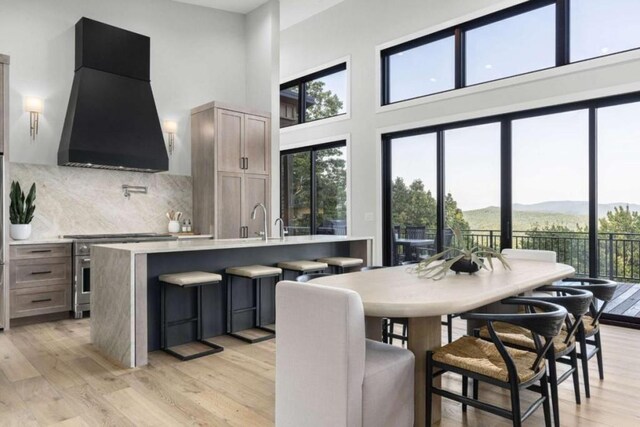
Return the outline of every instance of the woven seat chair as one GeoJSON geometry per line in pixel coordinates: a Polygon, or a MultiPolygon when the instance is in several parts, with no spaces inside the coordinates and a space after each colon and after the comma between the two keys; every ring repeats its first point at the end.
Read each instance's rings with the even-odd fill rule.
{"type": "MultiPolygon", "coordinates": [[[[561,426],[560,421],[558,391],[558,385],[571,376],[573,380],[575,398],[576,404],[580,404],[580,390],[577,353],[575,336],[581,324],[583,316],[588,312],[593,296],[591,292],[573,287],[547,286],[538,289],[545,295],[527,298],[553,303],[564,307],[568,312],[564,327],[553,340],[553,344],[546,356],[549,368],[549,374],[554,422],[555,426],[561,426]],[[557,372],[557,363],[567,364],[571,367],[559,376],[557,372]]],[[[531,351],[536,351],[535,343],[531,332],[523,327],[501,322],[494,322],[494,330],[503,343],[510,347],[531,351]]],[[[474,331],[474,335],[479,336],[486,340],[491,340],[488,328],[485,326],[474,331]]]]}
{"type": "Polygon", "coordinates": [[[506,304],[526,305],[536,309],[529,313],[511,314],[467,313],[461,314],[461,319],[485,321],[491,338],[491,342],[476,337],[464,336],[438,349],[427,352],[427,425],[431,425],[431,407],[434,394],[460,402],[464,412],[468,405],[500,416],[512,420],[513,426],[517,427],[537,409],[543,405],[545,426],[552,426],[548,389],[548,380],[545,360],[545,356],[553,344],[553,340],[560,332],[568,310],[556,304],[524,298],[511,298],[502,302],[506,304]],[[534,352],[512,348],[507,348],[499,337],[494,327],[495,322],[503,322],[530,330],[536,348],[534,352]],[[510,410],[478,400],[477,391],[479,381],[510,390],[511,404],[510,410]],[[455,373],[462,376],[462,395],[435,387],[433,383],[434,378],[447,372],[455,373]],[[540,397],[533,402],[525,411],[521,410],[520,393],[524,388],[540,393],[540,397]],[[473,399],[468,397],[468,378],[473,379],[474,387],[473,399]]]}
{"type": "Polygon", "coordinates": [[[581,361],[586,398],[590,398],[589,374],[588,369],[588,361],[596,355],[597,359],[600,380],[604,379],[603,355],[599,321],[606,307],[613,297],[618,286],[617,282],[605,279],[585,278],[567,278],[561,282],[563,287],[572,285],[590,291],[593,295],[593,299],[590,306],[588,315],[583,316],[581,326],[578,330],[576,337],[580,345],[580,350],[578,353],[578,357],[581,361]],[[590,351],[588,346],[594,347],[590,351]]]}

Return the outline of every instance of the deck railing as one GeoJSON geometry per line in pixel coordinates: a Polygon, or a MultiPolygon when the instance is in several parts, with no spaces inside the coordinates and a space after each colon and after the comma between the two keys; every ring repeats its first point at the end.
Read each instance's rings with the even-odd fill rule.
{"type": "MultiPolygon", "coordinates": [[[[554,231],[544,231],[531,230],[527,231],[513,231],[512,242],[514,248],[548,250],[555,251],[558,255],[558,261],[573,266],[576,270],[576,274],[584,276],[589,275],[589,237],[588,232],[554,231]]],[[[599,233],[598,238],[599,276],[614,280],[630,282],[640,282],[640,233],[599,233]]],[[[496,248],[500,248],[500,238],[501,234],[499,230],[467,230],[462,233],[466,245],[471,246],[481,245],[496,248]]],[[[435,238],[435,229],[425,229],[423,238],[435,238]]],[[[407,238],[405,230],[403,226],[398,234],[398,238],[407,238]]]]}

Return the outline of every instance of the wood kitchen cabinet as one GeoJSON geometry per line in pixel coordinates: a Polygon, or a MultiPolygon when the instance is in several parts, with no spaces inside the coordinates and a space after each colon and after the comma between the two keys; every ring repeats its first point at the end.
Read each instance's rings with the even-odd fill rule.
{"type": "Polygon", "coordinates": [[[271,172],[271,159],[270,114],[214,102],[193,109],[191,113],[191,133],[193,192],[193,224],[195,233],[211,234],[217,239],[254,237],[262,230],[264,222],[261,212],[255,220],[250,220],[250,214],[256,203],[263,203],[269,211],[271,172]]]}
{"type": "Polygon", "coordinates": [[[11,260],[10,269],[10,318],[15,319],[39,315],[69,312],[71,308],[72,274],[71,243],[66,243],[54,244],[24,244],[11,246],[10,251],[11,260]]]}

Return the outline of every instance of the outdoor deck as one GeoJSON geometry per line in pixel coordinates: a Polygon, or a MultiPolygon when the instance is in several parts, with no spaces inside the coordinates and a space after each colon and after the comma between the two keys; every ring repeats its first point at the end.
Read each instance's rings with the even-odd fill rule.
{"type": "Polygon", "coordinates": [[[613,299],[609,304],[605,310],[605,313],[640,318],[640,284],[621,283],[620,282],[613,299]]]}

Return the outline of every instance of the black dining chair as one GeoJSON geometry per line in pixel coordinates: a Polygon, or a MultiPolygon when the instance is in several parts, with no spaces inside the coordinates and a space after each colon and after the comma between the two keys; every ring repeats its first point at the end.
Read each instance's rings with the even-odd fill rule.
{"type": "Polygon", "coordinates": [[[578,357],[581,361],[586,398],[590,398],[590,390],[588,364],[589,360],[596,356],[597,360],[600,380],[604,379],[603,352],[600,331],[600,319],[607,305],[613,298],[618,285],[615,281],[593,278],[567,278],[561,282],[563,286],[575,286],[590,291],[593,295],[593,299],[590,305],[588,315],[583,316],[581,324],[576,336],[580,344],[580,350],[578,353],[578,357]]]}
{"type": "MultiPolygon", "coordinates": [[[[558,385],[568,378],[572,376],[576,404],[580,404],[580,390],[576,338],[576,334],[582,322],[583,316],[587,313],[594,294],[588,291],[574,287],[546,286],[536,289],[544,295],[527,297],[534,300],[557,304],[565,308],[568,313],[566,317],[564,327],[554,339],[553,344],[546,356],[548,362],[554,424],[560,426],[560,420],[558,390],[558,385]],[[557,369],[557,363],[568,364],[570,368],[558,376],[557,369]]],[[[523,327],[501,322],[494,322],[494,330],[503,343],[509,347],[530,351],[537,351],[531,332],[523,327]]],[[[488,328],[485,326],[474,331],[474,335],[487,340],[491,340],[488,328]]]]}
{"type": "Polygon", "coordinates": [[[568,310],[556,304],[525,298],[511,298],[503,301],[503,304],[530,306],[530,313],[504,314],[472,313],[461,314],[461,319],[482,321],[486,323],[491,342],[478,337],[464,336],[438,349],[427,352],[427,383],[426,396],[427,414],[426,425],[431,425],[431,408],[434,394],[462,403],[463,412],[468,405],[512,420],[513,426],[520,427],[523,421],[542,405],[544,412],[545,426],[552,426],[545,356],[553,345],[555,337],[561,332],[568,310]],[[494,326],[497,321],[528,329],[535,344],[535,352],[506,347],[498,335],[494,326]],[[478,382],[488,383],[510,391],[510,409],[477,400],[478,382]],[[462,395],[434,386],[434,378],[448,372],[462,376],[462,395]],[[522,410],[520,400],[520,392],[527,389],[541,394],[526,410],[522,410]],[[472,398],[468,396],[468,378],[473,380],[474,392],[472,398]]]}

